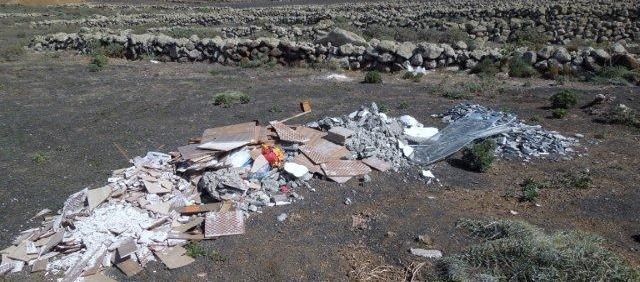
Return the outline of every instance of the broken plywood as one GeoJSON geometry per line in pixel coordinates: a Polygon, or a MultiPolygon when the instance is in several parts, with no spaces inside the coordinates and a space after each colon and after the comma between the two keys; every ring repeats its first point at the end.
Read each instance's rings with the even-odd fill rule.
{"type": "Polygon", "coordinates": [[[308,139],[307,144],[313,144],[317,142],[319,140],[327,135],[327,133],[322,131],[311,128],[304,126],[300,126],[295,129],[295,131],[300,134],[305,137],[304,138],[308,139]]]}
{"type": "Polygon", "coordinates": [[[242,211],[228,211],[226,212],[212,212],[207,215],[205,221],[205,238],[209,238],[221,236],[233,235],[242,234],[245,232],[244,223],[244,217],[242,211]]]}
{"type": "Polygon", "coordinates": [[[207,129],[204,132],[201,141],[202,144],[209,142],[245,142],[245,144],[252,143],[257,143],[261,137],[260,130],[255,129],[257,126],[255,122],[247,122],[249,123],[244,123],[219,127],[207,129]]]}
{"type": "Polygon", "coordinates": [[[193,205],[182,207],[179,211],[181,214],[188,215],[213,211],[216,211],[220,209],[221,205],[220,203],[209,203],[211,204],[197,205],[193,205]]]}
{"type": "Polygon", "coordinates": [[[318,173],[323,174],[322,170],[320,166],[313,163],[306,155],[302,154],[298,154],[292,161],[294,163],[305,166],[309,171],[311,173],[318,173]]]}
{"type": "Polygon", "coordinates": [[[208,150],[198,149],[199,144],[189,144],[191,145],[182,146],[177,148],[179,153],[181,154],[181,158],[184,160],[190,160],[195,158],[199,158],[205,156],[210,155],[214,152],[212,152],[208,150]]]}

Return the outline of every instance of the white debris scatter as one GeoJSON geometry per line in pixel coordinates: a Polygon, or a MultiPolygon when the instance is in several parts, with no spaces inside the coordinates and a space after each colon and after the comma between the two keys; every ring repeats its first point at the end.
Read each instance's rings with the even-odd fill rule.
{"type": "Polygon", "coordinates": [[[442,252],[438,250],[429,250],[417,248],[411,248],[410,250],[411,254],[428,258],[437,259],[442,257],[442,252]]]}
{"type": "MultiPolygon", "coordinates": [[[[206,129],[196,143],[183,146],[170,154],[152,152],[131,159],[132,167],[114,170],[103,187],[82,190],[70,196],[56,215],[49,215],[47,209],[36,215],[44,219],[40,227],[23,231],[11,246],[3,250],[0,274],[21,271],[25,265],[63,275],[65,281],[74,281],[114,265],[131,277],[149,262],[158,258],[170,269],[193,263],[193,259],[186,258],[180,247],[190,240],[199,240],[244,233],[244,218],[267,207],[288,205],[304,199],[299,193],[302,188],[314,192],[308,181],[315,176],[341,183],[357,178],[369,183],[371,170],[398,169],[409,165],[417,153],[425,150],[420,144],[434,139],[447,140],[436,127],[426,127],[411,116],[389,117],[373,104],[341,117],[327,117],[304,126],[289,127],[281,122],[273,122],[266,126],[251,122],[206,129]]],[[[572,140],[555,133],[517,123],[515,130],[497,137],[505,139],[497,153],[506,154],[513,151],[532,156],[554,153],[564,154],[571,151],[572,140]]],[[[507,116],[476,105],[453,108],[444,121],[454,121],[472,110],[482,118],[484,113],[492,118],[507,116]]],[[[412,253],[428,257],[437,257],[439,251],[412,249],[412,253]]],[[[426,179],[438,181],[428,169],[421,172],[426,179]]],[[[281,222],[286,220],[288,214],[282,213],[276,219],[281,222]]],[[[346,197],[344,204],[349,205],[353,201],[346,197]]]]}
{"type": "Polygon", "coordinates": [[[346,82],[354,80],[352,79],[347,76],[343,74],[337,74],[333,73],[335,74],[330,74],[325,77],[326,80],[330,80],[341,81],[346,82]]]}

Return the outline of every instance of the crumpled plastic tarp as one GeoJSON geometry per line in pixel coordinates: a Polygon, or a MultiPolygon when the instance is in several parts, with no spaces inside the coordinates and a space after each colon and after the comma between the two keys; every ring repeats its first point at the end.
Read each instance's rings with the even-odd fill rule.
{"type": "Polygon", "coordinates": [[[471,112],[464,117],[453,122],[431,138],[417,145],[410,145],[415,149],[411,159],[415,162],[425,165],[431,164],[441,160],[455,153],[468,144],[476,140],[511,131],[515,128],[516,117],[498,113],[491,115],[484,113],[471,112]]]}

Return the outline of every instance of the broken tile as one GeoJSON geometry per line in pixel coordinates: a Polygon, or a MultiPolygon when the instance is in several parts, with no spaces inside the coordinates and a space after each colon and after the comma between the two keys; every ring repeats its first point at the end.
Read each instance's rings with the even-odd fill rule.
{"type": "Polygon", "coordinates": [[[362,162],[371,167],[377,170],[382,172],[386,171],[391,168],[391,164],[388,162],[379,159],[375,157],[372,157],[364,159],[363,158],[362,162]]]}
{"type": "Polygon", "coordinates": [[[348,181],[354,177],[329,177],[328,178],[337,183],[338,183],[342,184],[347,182],[348,181]]]}
{"type": "Polygon", "coordinates": [[[222,141],[208,141],[210,142],[203,143],[197,146],[197,148],[202,149],[221,151],[226,152],[243,146],[250,143],[249,142],[243,141],[224,142],[222,141]]]}
{"type": "Polygon", "coordinates": [[[44,259],[46,260],[40,259],[42,260],[38,260],[33,263],[31,270],[32,273],[36,272],[45,271],[48,264],[48,260],[44,259]]]}
{"type": "Polygon", "coordinates": [[[305,137],[304,138],[308,139],[307,144],[314,144],[327,135],[327,133],[322,131],[311,128],[304,126],[300,126],[295,129],[295,131],[300,134],[305,137]]]}
{"type": "Polygon", "coordinates": [[[150,204],[145,206],[146,209],[155,213],[157,213],[163,215],[168,215],[170,210],[171,204],[170,202],[160,202],[162,203],[150,204]]]}
{"type": "Polygon", "coordinates": [[[143,270],[139,263],[134,260],[130,258],[126,260],[116,264],[116,267],[122,271],[127,277],[131,277],[137,274],[143,270]]]}
{"type": "Polygon", "coordinates": [[[259,171],[261,169],[269,164],[269,163],[265,157],[261,154],[255,158],[251,168],[250,171],[251,173],[255,173],[259,171]]]}
{"type": "Polygon", "coordinates": [[[343,146],[338,145],[324,139],[319,139],[317,142],[305,145],[300,147],[300,151],[304,153],[314,164],[321,164],[331,160],[336,160],[350,155],[351,153],[343,146]]]}
{"type": "Polygon", "coordinates": [[[145,187],[148,192],[154,194],[158,194],[169,193],[171,190],[164,187],[160,184],[161,183],[146,181],[147,180],[143,181],[145,187]]]}
{"type": "Polygon", "coordinates": [[[29,241],[24,241],[18,245],[11,253],[6,254],[9,258],[21,261],[27,262],[33,259],[38,257],[38,255],[36,254],[28,254],[27,251],[27,245],[31,242],[29,241]]]}
{"type": "Polygon", "coordinates": [[[355,176],[367,174],[371,172],[370,168],[362,162],[358,160],[334,160],[321,164],[321,166],[326,176],[331,177],[338,177],[355,176]]]}
{"type": "Polygon", "coordinates": [[[204,131],[201,142],[202,144],[213,141],[218,142],[243,142],[246,144],[252,143],[256,143],[259,138],[255,122],[247,122],[249,123],[244,123],[213,128],[207,129],[204,131]]]}
{"type": "Polygon", "coordinates": [[[306,155],[302,154],[298,154],[292,161],[294,163],[305,166],[309,171],[311,173],[323,173],[321,168],[320,166],[313,163],[306,155]]]}
{"type": "Polygon", "coordinates": [[[155,253],[158,258],[164,263],[166,267],[170,269],[174,269],[188,265],[194,262],[196,260],[186,255],[185,256],[186,251],[183,247],[178,246],[166,249],[162,251],[155,253]]]}
{"type": "Polygon", "coordinates": [[[244,217],[242,211],[229,211],[227,212],[211,212],[207,214],[205,221],[205,238],[209,238],[221,236],[243,234],[244,232],[244,217]]]}
{"type": "Polygon", "coordinates": [[[135,242],[135,239],[131,238],[127,238],[118,246],[116,250],[119,258],[122,259],[126,258],[137,250],[137,246],[135,242]]]}
{"type": "Polygon", "coordinates": [[[302,143],[309,141],[306,137],[290,128],[290,127],[280,122],[274,121],[269,123],[271,124],[271,125],[275,130],[280,140],[289,142],[302,143]]]}
{"type": "Polygon", "coordinates": [[[87,198],[88,206],[89,210],[92,210],[107,199],[108,199],[112,191],[112,187],[109,185],[108,185],[95,189],[87,190],[87,198]]]}
{"type": "Polygon", "coordinates": [[[333,127],[328,131],[328,135],[324,138],[326,139],[333,142],[337,144],[344,145],[347,139],[355,133],[351,130],[343,127],[333,127]]]}

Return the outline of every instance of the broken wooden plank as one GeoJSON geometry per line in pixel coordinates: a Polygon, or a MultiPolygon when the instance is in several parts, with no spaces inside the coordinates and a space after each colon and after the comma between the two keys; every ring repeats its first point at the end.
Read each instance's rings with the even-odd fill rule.
{"type": "Polygon", "coordinates": [[[244,142],[253,144],[257,143],[256,130],[257,122],[249,122],[245,123],[231,125],[213,128],[206,129],[203,134],[201,141],[202,144],[213,141],[220,142],[244,142]]]}
{"type": "Polygon", "coordinates": [[[211,155],[215,153],[208,150],[200,149],[198,148],[199,144],[189,144],[191,145],[182,146],[177,148],[183,160],[192,160],[190,159],[211,155]]]}
{"type": "Polygon", "coordinates": [[[189,230],[194,228],[197,226],[201,225],[204,220],[203,218],[199,217],[196,218],[186,223],[179,226],[173,228],[172,230],[181,233],[189,231],[189,230]]]}
{"type": "Polygon", "coordinates": [[[164,187],[159,183],[157,182],[153,182],[145,180],[143,180],[144,185],[148,193],[155,194],[162,194],[171,192],[171,189],[168,189],[164,187]]]}
{"type": "Polygon", "coordinates": [[[219,210],[221,203],[208,203],[210,204],[198,205],[193,205],[182,207],[179,211],[180,214],[189,215],[219,210]]]}
{"type": "Polygon", "coordinates": [[[134,238],[127,238],[116,248],[117,254],[120,259],[123,259],[129,257],[129,256],[137,251],[137,246],[134,238]]]}
{"type": "Polygon", "coordinates": [[[204,234],[193,234],[183,233],[179,233],[169,232],[167,238],[172,239],[192,240],[196,240],[197,241],[206,239],[204,237],[204,234]]]}

